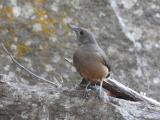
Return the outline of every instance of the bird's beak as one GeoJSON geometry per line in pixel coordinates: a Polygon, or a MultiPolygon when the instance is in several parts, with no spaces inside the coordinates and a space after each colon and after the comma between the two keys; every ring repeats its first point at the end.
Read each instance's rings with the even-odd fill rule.
{"type": "Polygon", "coordinates": [[[78,27],[74,25],[69,25],[72,30],[76,32],[77,32],[77,31],[79,27],[78,27]]]}

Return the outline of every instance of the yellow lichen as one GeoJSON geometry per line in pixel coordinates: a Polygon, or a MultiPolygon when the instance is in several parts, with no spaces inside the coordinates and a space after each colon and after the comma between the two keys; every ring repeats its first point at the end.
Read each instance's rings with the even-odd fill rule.
{"type": "Polygon", "coordinates": [[[60,16],[59,23],[60,24],[62,25],[64,32],[65,35],[69,35],[68,34],[70,30],[70,28],[68,24],[64,22],[65,18],[68,17],[67,13],[66,12],[62,12],[60,16]]]}
{"type": "Polygon", "coordinates": [[[55,30],[53,29],[43,28],[42,30],[42,34],[43,32],[46,36],[50,36],[54,34],[55,34],[55,30]]]}
{"type": "Polygon", "coordinates": [[[43,9],[34,8],[35,14],[36,12],[37,17],[42,19],[45,15],[48,15],[46,14],[47,12],[43,9]]]}
{"type": "Polygon", "coordinates": [[[2,10],[0,11],[2,12],[1,15],[2,13],[7,21],[8,19],[8,22],[12,22],[13,20],[13,11],[12,7],[8,6],[4,6],[2,10]]]}
{"type": "Polygon", "coordinates": [[[34,2],[35,6],[42,6],[48,1],[46,0],[35,0],[34,2]]]}
{"type": "Polygon", "coordinates": [[[29,47],[23,43],[21,43],[17,45],[17,50],[16,48],[17,55],[18,57],[22,57],[26,55],[27,53],[28,51],[29,53],[29,47]]]}
{"type": "Polygon", "coordinates": [[[55,20],[53,18],[49,17],[50,16],[46,13],[48,12],[42,9],[36,9],[35,7],[36,19],[35,18],[34,23],[39,23],[40,24],[42,28],[41,32],[47,36],[50,36],[55,34],[54,23],[55,25],[55,20]]]}
{"type": "Polygon", "coordinates": [[[12,27],[8,27],[9,34],[13,37],[11,38],[13,38],[17,36],[17,34],[14,28],[12,27]]]}
{"type": "Polygon", "coordinates": [[[68,35],[70,31],[70,28],[68,24],[62,24],[62,26],[65,32],[63,33],[66,35],[68,35]]]}

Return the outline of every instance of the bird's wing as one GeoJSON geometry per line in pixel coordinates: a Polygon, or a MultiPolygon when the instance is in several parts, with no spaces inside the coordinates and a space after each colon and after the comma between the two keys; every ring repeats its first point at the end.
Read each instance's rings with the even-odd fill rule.
{"type": "Polygon", "coordinates": [[[104,54],[106,53],[102,53],[98,52],[97,55],[98,53],[99,58],[101,58],[101,62],[107,67],[110,72],[111,70],[111,64],[110,66],[109,61],[106,55],[104,54]]]}
{"type": "Polygon", "coordinates": [[[99,57],[99,59],[102,63],[103,64],[107,67],[109,72],[111,71],[111,65],[109,64],[109,60],[106,55],[104,51],[102,51],[104,50],[100,48],[98,44],[92,44],[94,45],[89,45],[83,49],[87,50],[86,51],[86,55],[88,51],[89,53],[87,54],[92,54],[91,57],[92,59],[92,56],[97,56],[98,59],[99,57]]]}
{"type": "Polygon", "coordinates": [[[111,66],[109,63],[109,60],[103,50],[100,48],[97,52],[97,53],[100,57],[101,58],[101,62],[108,68],[109,74],[106,76],[109,77],[110,76],[111,66]]]}

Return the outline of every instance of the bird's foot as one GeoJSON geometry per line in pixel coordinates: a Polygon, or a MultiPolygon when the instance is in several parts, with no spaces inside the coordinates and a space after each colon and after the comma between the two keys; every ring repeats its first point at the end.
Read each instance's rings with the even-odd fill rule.
{"type": "Polygon", "coordinates": [[[102,91],[100,90],[100,86],[96,86],[95,88],[96,90],[96,94],[99,99],[100,99],[102,95],[102,91]]]}
{"type": "Polygon", "coordinates": [[[98,98],[99,99],[106,102],[107,101],[109,101],[109,98],[107,94],[104,90],[99,87],[101,86],[96,86],[96,94],[98,98]]]}
{"type": "Polygon", "coordinates": [[[90,94],[92,89],[85,89],[84,96],[86,98],[90,98],[88,97],[92,94],[90,94]]]}

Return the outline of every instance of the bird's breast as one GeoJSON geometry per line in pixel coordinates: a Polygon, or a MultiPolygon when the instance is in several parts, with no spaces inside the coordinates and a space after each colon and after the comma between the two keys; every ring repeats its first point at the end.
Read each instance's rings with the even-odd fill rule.
{"type": "Polygon", "coordinates": [[[83,54],[82,51],[76,51],[73,58],[73,63],[76,69],[80,74],[83,77],[90,80],[96,81],[101,80],[107,76],[108,72],[108,71],[107,67],[103,64],[102,63],[96,54],[89,53],[88,51],[83,51],[83,54]]]}

